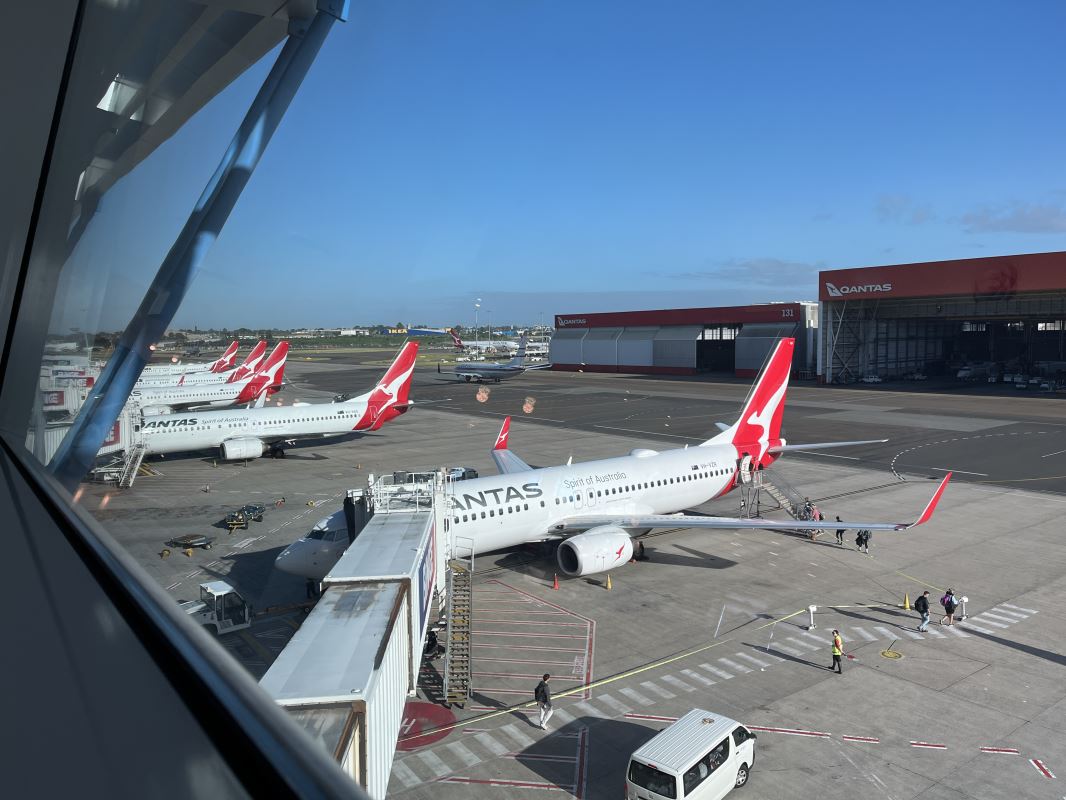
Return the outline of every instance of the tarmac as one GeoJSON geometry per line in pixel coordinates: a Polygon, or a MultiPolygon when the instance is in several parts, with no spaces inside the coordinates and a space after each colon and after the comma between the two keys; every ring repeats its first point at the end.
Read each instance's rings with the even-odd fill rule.
{"type": "MultiPolygon", "coordinates": [[[[874,535],[870,556],[856,552],[853,533],[839,547],[831,533],[815,541],[782,532],[665,531],[645,539],[648,560],[614,570],[609,591],[603,576],[553,581],[557,567],[536,547],[479,557],[476,564],[474,616],[474,695],[465,708],[452,708],[399,742],[389,797],[434,798],[618,797],[631,751],[692,707],[751,724],[758,735],[756,762],[743,794],[750,798],[1063,798],[1066,792],[1066,626],[1059,611],[1066,596],[1066,555],[1060,543],[1066,500],[1066,407],[1063,398],[799,386],[791,388],[785,414],[786,437],[793,442],[890,438],[889,443],[785,456],[774,469],[833,517],[906,521],[918,515],[945,469],[957,470],[931,523],[906,533],[874,535]],[[542,671],[551,673],[556,710],[546,732],[533,724],[532,691],[542,671]],[[949,585],[967,597],[967,619],[955,627],[940,626],[937,599],[949,585]],[[929,587],[934,615],[928,633],[916,632],[917,615],[901,606],[929,587]],[[829,671],[829,636],[837,627],[846,641],[842,676],[829,671]]],[[[205,453],[154,460],[128,491],[86,484],[80,500],[175,599],[193,597],[201,580],[228,579],[263,613],[252,628],[218,639],[257,678],[299,625],[307,600],[303,580],[272,569],[276,553],[338,507],[346,489],[365,486],[370,473],[459,465],[494,472],[489,452],[503,415],[515,415],[509,445],[530,464],[546,465],[698,443],[714,433],[714,421],[731,421],[750,386],[747,381],[664,380],[629,376],[538,372],[492,387],[447,383],[421,368],[411,397],[425,402],[377,433],[292,449],[286,459],[224,464],[205,453]],[[219,525],[227,512],[251,501],[268,505],[264,521],[230,535],[219,525]],[[212,549],[160,556],[167,538],[190,532],[216,537],[212,549]]],[[[382,367],[299,361],[290,368],[286,399],[310,400],[371,387],[382,367]]],[[[421,694],[408,708],[413,724],[438,692],[440,661],[425,664],[421,694]]],[[[697,511],[736,515],[739,497],[732,494],[697,511]]]]}

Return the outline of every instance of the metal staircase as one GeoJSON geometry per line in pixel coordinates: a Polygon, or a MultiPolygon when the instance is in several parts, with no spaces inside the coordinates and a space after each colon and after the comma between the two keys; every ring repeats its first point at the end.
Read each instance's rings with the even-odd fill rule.
{"type": "Polygon", "coordinates": [[[117,485],[121,488],[128,488],[132,486],[137,476],[140,467],[146,453],[146,446],[139,443],[130,448],[126,455],[126,459],[117,485]]]}
{"type": "Polygon", "coordinates": [[[446,614],[447,618],[445,659],[443,685],[444,700],[449,704],[465,705],[470,696],[471,670],[472,583],[472,557],[469,564],[454,558],[448,561],[446,614]]]}

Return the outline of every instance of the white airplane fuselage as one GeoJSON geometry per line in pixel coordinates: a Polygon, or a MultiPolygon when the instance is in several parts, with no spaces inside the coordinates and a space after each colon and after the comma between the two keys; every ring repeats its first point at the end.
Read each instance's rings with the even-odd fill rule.
{"type": "Polygon", "coordinates": [[[708,445],[661,452],[637,450],[640,454],[498,475],[453,483],[450,493],[452,526],[456,536],[472,539],[475,553],[483,553],[550,538],[552,527],[560,520],[584,513],[667,514],[681,511],[727,493],[734,485],[738,468],[736,449],[730,445],[708,445]]]}

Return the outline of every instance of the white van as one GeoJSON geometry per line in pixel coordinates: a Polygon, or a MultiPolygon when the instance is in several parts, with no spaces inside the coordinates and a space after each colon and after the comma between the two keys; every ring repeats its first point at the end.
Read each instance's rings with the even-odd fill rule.
{"type": "Polygon", "coordinates": [[[754,762],[755,734],[737,721],[696,708],[662,731],[631,755],[626,778],[626,800],[679,800],[690,798],[698,800],[718,800],[724,797],[735,787],[744,786],[754,762]]]}

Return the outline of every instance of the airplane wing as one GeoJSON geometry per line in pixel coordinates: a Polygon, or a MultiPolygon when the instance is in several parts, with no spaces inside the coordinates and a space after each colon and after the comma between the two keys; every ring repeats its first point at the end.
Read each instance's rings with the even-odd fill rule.
{"type": "Polygon", "coordinates": [[[768,447],[768,452],[773,453],[779,453],[793,451],[818,450],[838,447],[853,446],[887,442],[889,439],[880,439],[876,440],[864,440],[801,444],[789,445],[788,444],[772,446],[768,447]]]}
{"type": "Polygon", "coordinates": [[[537,364],[535,365],[524,365],[523,368],[526,371],[538,370],[545,369],[549,369],[554,366],[551,364],[537,364]]]}
{"type": "Polygon", "coordinates": [[[822,530],[855,529],[905,531],[927,522],[931,517],[951,477],[949,472],[941,482],[919,517],[914,522],[868,522],[748,519],[679,514],[675,515],[610,514],[574,515],[554,524],[548,533],[570,534],[605,525],[613,525],[628,529],[675,528],[754,529],[765,530],[822,530]]]}
{"type": "Polygon", "coordinates": [[[511,417],[507,416],[504,420],[491,454],[501,474],[507,474],[529,471],[533,468],[508,449],[508,440],[511,417]]]}

